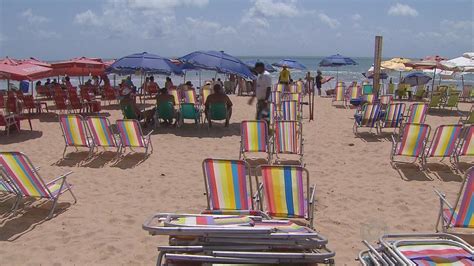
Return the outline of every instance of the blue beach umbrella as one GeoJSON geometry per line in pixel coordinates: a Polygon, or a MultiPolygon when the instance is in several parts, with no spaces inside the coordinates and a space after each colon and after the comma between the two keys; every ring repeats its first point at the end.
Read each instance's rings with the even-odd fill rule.
{"type": "Polygon", "coordinates": [[[172,73],[182,75],[183,71],[179,67],[174,64],[168,59],[154,54],[150,54],[146,52],[129,55],[121,58],[115,61],[106,71],[110,73],[125,74],[132,74],[138,71],[143,73],[156,74],[170,75],[172,73]]]}
{"type": "Polygon", "coordinates": [[[255,64],[259,62],[264,63],[265,69],[266,71],[271,72],[276,72],[276,69],[270,64],[266,62],[262,61],[258,59],[254,60],[250,60],[246,61],[245,62],[249,68],[253,69],[255,66],[255,64]]]}
{"type": "Polygon", "coordinates": [[[242,77],[247,78],[253,79],[255,77],[247,65],[239,59],[235,57],[225,53],[222,51],[196,51],[182,57],[178,59],[183,62],[188,63],[197,68],[200,69],[215,71],[218,73],[230,74],[234,74],[242,77]]]}
{"type": "Polygon", "coordinates": [[[411,73],[407,75],[403,78],[401,82],[405,84],[409,84],[412,88],[414,86],[424,85],[428,83],[432,78],[428,75],[420,72],[414,72],[416,73],[411,73]]]}
{"type": "Polygon", "coordinates": [[[297,61],[292,59],[283,59],[278,62],[273,64],[273,66],[282,67],[286,67],[292,69],[303,70],[307,69],[306,66],[305,66],[297,61]]]}
{"type": "Polygon", "coordinates": [[[348,57],[340,55],[341,54],[335,54],[337,55],[332,55],[325,58],[319,63],[319,66],[324,67],[336,67],[337,75],[336,79],[338,82],[338,69],[340,66],[353,65],[357,65],[357,62],[356,62],[352,59],[348,57]]]}

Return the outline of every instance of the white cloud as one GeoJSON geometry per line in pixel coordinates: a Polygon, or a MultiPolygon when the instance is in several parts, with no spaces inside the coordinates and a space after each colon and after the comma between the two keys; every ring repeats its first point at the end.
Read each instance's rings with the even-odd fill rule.
{"type": "Polygon", "coordinates": [[[166,10],[175,8],[181,6],[186,6],[203,7],[209,4],[209,0],[128,0],[130,8],[143,9],[155,9],[166,10]]]}
{"type": "Polygon", "coordinates": [[[244,14],[241,20],[241,23],[246,23],[255,25],[259,27],[268,28],[270,25],[268,18],[285,17],[295,17],[304,13],[296,7],[296,1],[294,0],[283,1],[269,0],[255,0],[250,8],[244,14]]]}
{"type": "Polygon", "coordinates": [[[49,19],[45,17],[33,14],[33,12],[31,8],[27,9],[20,14],[21,17],[25,19],[28,23],[33,24],[43,23],[49,21],[49,19]]]}
{"type": "Polygon", "coordinates": [[[398,3],[396,4],[391,6],[388,11],[388,14],[392,16],[408,16],[415,17],[419,14],[417,10],[413,8],[408,5],[398,3]]]}
{"type": "Polygon", "coordinates": [[[458,21],[446,20],[447,19],[440,21],[440,29],[444,31],[449,31],[464,30],[468,33],[472,33],[472,31],[474,28],[474,21],[464,20],[466,21],[458,21]]]}
{"type": "Polygon", "coordinates": [[[78,24],[85,25],[95,26],[99,26],[103,23],[102,22],[96,14],[90,10],[87,10],[87,11],[80,13],[76,14],[75,19],[74,17],[74,22],[78,24]]]}
{"type": "Polygon", "coordinates": [[[362,18],[363,17],[359,14],[357,13],[351,16],[351,18],[352,20],[357,21],[361,20],[362,18]]]}
{"type": "Polygon", "coordinates": [[[320,21],[326,24],[331,28],[337,28],[340,24],[340,22],[336,19],[332,18],[327,15],[323,13],[317,14],[320,21]]]}

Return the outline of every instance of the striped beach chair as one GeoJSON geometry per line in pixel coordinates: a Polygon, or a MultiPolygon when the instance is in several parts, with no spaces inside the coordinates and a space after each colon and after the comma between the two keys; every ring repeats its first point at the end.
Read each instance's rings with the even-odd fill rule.
{"type": "Polygon", "coordinates": [[[116,148],[117,156],[119,155],[119,145],[115,135],[114,135],[109,121],[106,117],[96,116],[91,116],[86,118],[86,121],[95,148],[102,147],[105,149],[108,148],[116,148]]]}
{"type": "MultiPolygon", "coordinates": [[[[260,197],[264,201],[260,201],[260,208],[272,218],[290,218],[305,219],[308,223],[309,228],[313,228],[313,218],[315,194],[315,187],[309,184],[309,172],[304,168],[300,166],[279,165],[277,166],[264,165],[258,167],[256,172],[261,174],[261,182],[263,185],[263,191],[259,189],[260,197]]],[[[258,177],[256,173],[256,181],[258,177]]]]}
{"type": "Polygon", "coordinates": [[[456,199],[454,206],[448,202],[444,194],[436,190],[436,192],[440,199],[440,210],[436,226],[436,230],[442,229],[440,231],[446,232],[452,229],[463,228],[468,229],[471,236],[474,232],[474,167],[470,167],[467,171],[464,179],[456,199]],[[439,227],[441,222],[441,229],[439,227]]]}
{"type": "Polygon", "coordinates": [[[381,121],[380,128],[381,132],[383,128],[392,128],[396,129],[400,127],[403,121],[403,117],[405,110],[405,104],[403,103],[390,103],[386,108],[385,113],[382,120],[381,121]]]}
{"type": "Polygon", "coordinates": [[[259,213],[256,209],[252,200],[253,190],[248,164],[244,161],[238,160],[205,159],[202,164],[207,203],[207,209],[202,213],[215,214],[255,214],[259,213]]]}
{"type": "Polygon", "coordinates": [[[369,128],[371,132],[372,128],[375,128],[378,135],[379,131],[378,126],[379,123],[381,110],[381,106],[377,104],[364,104],[361,109],[361,110],[356,112],[354,116],[354,120],[353,131],[356,136],[359,132],[358,131],[359,128],[369,128]]]}
{"type": "Polygon", "coordinates": [[[302,95],[305,94],[305,85],[303,81],[297,81],[295,85],[296,85],[296,89],[295,87],[296,91],[295,92],[302,95]]]}
{"type": "Polygon", "coordinates": [[[212,94],[212,89],[210,85],[206,85],[201,88],[201,95],[200,93],[201,101],[200,99],[201,106],[205,106],[205,102],[206,102],[208,96],[212,94]]]}
{"type": "Polygon", "coordinates": [[[181,97],[180,97],[177,89],[176,88],[172,88],[168,90],[168,94],[173,96],[174,98],[174,106],[179,107],[181,97]]]}
{"type": "Polygon", "coordinates": [[[241,145],[240,150],[239,159],[247,160],[246,153],[267,153],[267,163],[271,163],[271,152],[269,143],[268,128],[267,122],[262,120],[256,121],[242,121],[241,126],[241,145]]]}
{"type": "Polygon", "coordinates": [[[345,94],[344,83],[342,82],[338,82],[336,86],[332,100],[332,105],[336,104],[334,103],[337,102],[343,102],[341,103],[345,104],[345,94]]]}
{"type": "Polygon", "coordinates": [[[132,149],[138,147],[145,148],[145,155],[147,155],[150,147],[150,153],[153,153],[153,148],[151,140],[151,135],[153,132],[153,130],[146,135],[143,135],[142,130],[140,124],[137,120],[129,119],[125,119],[121,120],[117,120],[116,123],[119,132],[120,140],[119,147],[120,145],[119,152],[124,151],[128,147],[132,149]]]}
{"type": "Polygon", "coordinates": [[[374,94],[367,94],[362,96],[362,102],[365,103],[370,104],[374,104],[376,101],[377,100],[374,94]]]}
{"type": "Polygon", "coordinates": [[[437,127],[434,133],[433,140],[429,143],[427,143],[427,148],[424,154],[422,162],[424,166],[427,162],[427,159],[432,157],[445,158],[450,158],[451,161],[453,161],[454,152],[455,152],[458,139],[461,134],[462,129],[462,125],[442,125],[437,127]]]}
{"type": "Polygon", "coordinates": [[[303,95],[299,93],[284,93],[282,96],[283,101],[296,101],[297,103],[298,111],[302,116],[303,108],[303,95]]]}
{"type": "Polygon", "coordinates": [[[417,103],[410,105],[407,116],[406,123],[423,124],[425,121],[427,114],[428,107],[426,104],[420,103],[417,103]]]}
{"type": "Polygon", "coordinates": [[[361,87],[357,85],[357,82],[353,82],[349,88],[348,87],[348,92],[347,96],[348,96],[346,101],[347,101],[346,105],[352,101],[355,100],[359,100],[362,94],[362,91],[361,87]]]}
{"type": "Polygon", "coordinates": [[[299,107],[299,105],[297,101],[282,101],[281,104],[281,111],[280,120],[284,120],[288,121],[293,120],[298,120],[298,122],[301,118],[299,107]]]}
{"type": "MultiPolygon", "coordinates": [[[[54,202],[47,218],[48,219],[52,218],[56,207],[59,196],[68,191],[69,191],[74,199],[75,204],[77,200],[71,189],[72,186],[65,179],[73,172],[68,172],[58,177],[47,183],[40,177],[38,168],[35,168],[27,156],[19,152],[0,152],[0,165],[4,170],[9,180],[16,185],[22,198],[25,197],[30,197],[50,200],[54,202]]],[[[19,204],[19,200],[15,203],[14,210],[16,211],[19,204]]]]}
{"type": "Polygon", "coordinates": [[[281,84],[277,83],[279,84],[275,84],[274,87],[273,91],[277,91],[283,93],[283,92],[287,92],[288,91],[287,86],[289,85],[281,84]]]}
{"type": "Polygon", "coordinates": [[[65,147],[63,153],[63,158],[65,157],[66,151],[68,147],[74,147],[77,152],[79,148],[83,147],[89,149],[89,153],[88,157],[91,156],[94,148],[94,144],[91,138],[87,134],[87,132],[83,117],[77,114],[64,114],[59,116],[59,120],[65,143],[65,147]]]}
{"type": "MultiPolygon", "coordinates": [[[[392,165],[396,162],[402,162],[394,160],[399,156],[410,157],[414,158],[413,164],[419,159],[422,160],[422,157],[425,150],[426,143],[429,137],[431,129],[429,125],[423,124],[415,124],[407,123],[402,126],[398,139],[396,140],[392,134],[392,144],[391,157],[390,157],[392,165]]],[[[421,167],[423,167],[423,162],[421,162],[421,167]]]]}
{"type": "Polygon", "coordinates": [[[16,199],[13,204],[11,210],[14,210],[15,207],[21,198],[21,194],[19,189],[16,186],[8,177],[3,167],[3,166],[0,165],[0,195],[2,200],[6,199],[12,196],[13,194],[16,198],[16,199]]]}
{"type": "Polygon", "coordinates": [[[195,104],[195,105],[198,104],[198,103],[195,90],[193,89],[186,89],[188,90],[184,90],[183,93],[182,102],[186,103],[195,104]]]}
{"type": "Polygon", "coordinates": [[[471,125],[464,128],[459,142],[454,155],[454,162],[457,169],[460,162],[460,157],[470,157],[474,156],[474,125],[471,125]]]}
{"type": "Polygon", "coordinates": [[[299,159],[299,163],[303,166],[303,145],[302,126],[301,122],[295,121],[288,121],[275,121],[274,131],[273,148],[272,155],[275,155],[276,163],[280,163],[281,159],[279,156],[284,154],[293,155],[298,155],[299,159]]]}
{"type": "Polygon", "coordinates": [[[393,100],[393,96],[391,95],[384,95],[380,96],[380,104],[383,106],[381,107],[385,107],[391,104],[393,100]]]}

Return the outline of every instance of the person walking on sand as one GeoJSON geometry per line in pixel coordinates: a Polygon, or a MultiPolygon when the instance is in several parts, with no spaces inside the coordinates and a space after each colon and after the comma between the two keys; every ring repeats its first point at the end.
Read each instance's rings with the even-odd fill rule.
{"type": "Polygon", "coordinates": [[[252,104],[255,97],[257,98],[256,115],[257,120],[263,119],[266,113],[268,113],[268,105],[270,97],[272,84],[272,80],[270,74],[266,72],[264,67],[264,63],[258,61],[255,65],[255,71],[257,72],[258,76],[256,80],[255,90],[255,95],[250,99],[248,103],[252,104]]]}
{"type": "Polygon", "coordinates": [[[291,77],[290,72],[285,65],[283,68],[280,73],[279,78],[279,82],[280,84],[289,85],[290,83],[291,77]]]}
{"type": "Polygon", "coordinates": [[[321,96],[322,78],[323,80],[322,73],[319,69],[317,72],[316,81],[316,85],[318,92],[318,96],[321,96]]]}

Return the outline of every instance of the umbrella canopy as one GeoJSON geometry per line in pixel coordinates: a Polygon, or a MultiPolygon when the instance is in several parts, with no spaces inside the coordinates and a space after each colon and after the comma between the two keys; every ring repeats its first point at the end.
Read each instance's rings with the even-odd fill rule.
{"type": "Polygon", "coordinates": [[[357,62],[356,62],[352,59],[348,57],[343,56],[339,54],[335,54],[337,55],[332,55],[325,58],[319,63],[319,66],[326,67],[336,67],[348,65],[357,65],[357,62]]]}
{"type": "Polygon", "coordinates": [[[31,57],[27,59],[23,59],[19,61],[22,63],[27,63],[40,66],[47,67],[51,68],[51,64],[48,63],[40,60],[33,57],[31,57]]]}
{"type": "Polygon", "coordinates": [[[464,57],[459,57],[449,60],[445,61],[441,61],[440,64],[445,68],[449,70],[461,72],[474,72],[474,60],[472,59],[467,58],[463,56],[464,57]]]}
{"type": "Polygon", "coordinates": [[[430,55],[432,56],[427,56],[422,60],[429,61],[435,61],[439,62],[445,60],[447,60],[447,58],[437,55],[430,55]]]}
{"type": "Polygon", "coordinates": [[[97,75],[98,76],[104,74],[105,69],[106,65],[102,61],[102,60],[98,58],[93,58],[82,57],[78,58],[75,58],[65,61],[50,64],[53,69],[54,76],[55,75],[81,76],[93,75],[97,75]]]}
{"type": "Polygon", "coordinates": [[[221,51],[195,51],[178,59],[184,63],[188,63],[199,69],[211,70],[219,73],[230,74],[234,74],[246,78],[254,79],[254,75],[246,64],[239,59],[235,57],[221,51]]]}
{"type": "Polygon", "coordinates": [[[115,73],[124,74],[131,74],[140,71],[145,73],[170,75],[172,73],[179,74],[179,75],[183,74],[182,70],[168,59],[154,54],[150,54],[146,52],[129,55],[121,58],[115,61],[106,71],[115,73]]]}
{"type": "Polygon", "coordinates": [[[4,64],[0,64],[0,79],[8,79],[20,81],[23,80],[31,80],[29,81],[45,78],[51,76],[52,72],[51,68],[41,66],[28,63],[21,63],[13,65],[4,64]]]}
{"type": "MultiPolygon", "coordinates": [[[[363,76],[369,79],[373,79],[374,75],[374,73],[372,72],[366,72],[362,73],[363,76]]],[[[386,79],[388,78],[388,74],[387,73],[381,72],[380,75],[380,79],[386,79]]]]}
{"type": "Polygon", "coordinates": [[[411,73],[407,75],[403,78],[401,82],[405,84],[408,84],[413,87],[413,86],[424,85],[428,83],[432,78],[428,75],[420,72],[414,72],[416,73],[411,73]]]}
{"type": "Polygon", "coordinates": [[[411,60],[404,58],[397,57],[386,61],[381,62],[381,67],[385,69],[401,72],[407,71],[411,71],[412,69],[411,67],[407,67],[405,64],[409,63],[411,60]]]}
{"type": "Polygon", "coordinates": [[[264,63],[265,70],[269,72],[276,72],[277,70],[270,64],[266,62],[262,61],[258,59],[254,60],[251,60],[245,61],[246,65],[250,68],[252,69],[256,66],[254,65],[259,62],[264,63]]]}
{"type": "Polygon", "coordinates": [[[474,52],[465,52],[467,53],[463,53],[463,57],[465,57],[469,59],[474,59],[474,52]]]}
{"type": "Polygon", "coordinates": [[[423,70],[423,72],[429,74],[438,76],[443,79],[453,79],[454,77],[454,71],[444,70],[437,68],[435,69],[427,69],[423,70]]]}
{"type": "Polygon", "coordinates": [[[0,64],[12,65],[16,65],[20,63],[20,61],[15,59],[9,58],[8,56],[2,59],[0,59],[0,64]]]}
{"type": "Polygon", "coordinates": [[[303,70],[307,69],[305,68],[307,67],[297,61],[292,59],[283,59],[278,62],[273,64],[274,66],[281,67],[286,67],[292,69],[303,70]]]}

